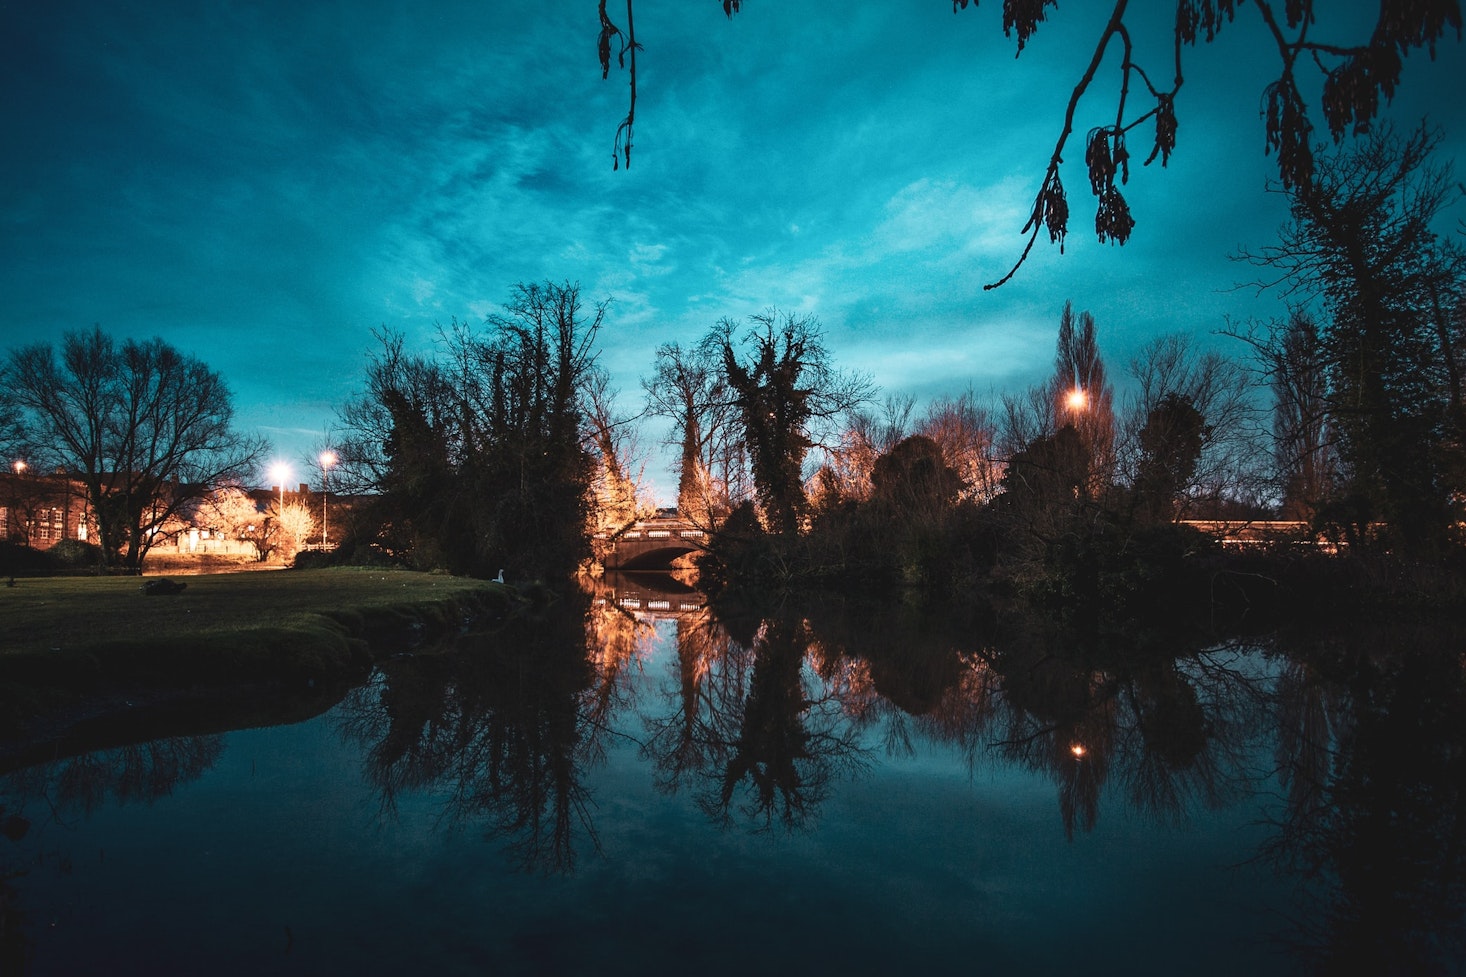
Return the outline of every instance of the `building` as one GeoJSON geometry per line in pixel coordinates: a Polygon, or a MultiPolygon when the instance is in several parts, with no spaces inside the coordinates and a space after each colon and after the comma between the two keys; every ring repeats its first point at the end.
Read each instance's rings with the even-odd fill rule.
{"type": "Polygon", "coordinates": [[[16,461],[7,471],[0,473],[0,538],[44,550],[65,539],[96,540],[96,526],[87,502],[86,490],[82,483],[64,472],[37,473],[23,462],[16,461]]]}

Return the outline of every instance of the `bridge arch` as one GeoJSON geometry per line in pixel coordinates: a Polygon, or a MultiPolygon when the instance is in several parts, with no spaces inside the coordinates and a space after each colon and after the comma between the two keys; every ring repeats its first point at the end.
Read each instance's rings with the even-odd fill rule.
{"type": "Polygon", "coordinates": [[[706,538],[704,531],[690,522],[673,515],[659,515],[653,518],[639,521],[610,537],[612,545],[603,561],[604,568],[634,570],[671,569],[674,561],[680,557],[699,552],[705,548],[706,538]]]}

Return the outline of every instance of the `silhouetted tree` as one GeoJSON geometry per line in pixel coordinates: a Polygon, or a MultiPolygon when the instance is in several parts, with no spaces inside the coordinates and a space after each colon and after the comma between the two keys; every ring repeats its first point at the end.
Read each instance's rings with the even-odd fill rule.
{"type": "Polygon", "coordinates": [[[1286,323],[1234,334],[1254,347],[1257,370],[1272,392],[1271,446],[1277,493],[1281,498],[1284,518],[1314,520],[1334,491],[1338,472],[1338,457],[1329,412],[1329,396],[1326,355],[1323,348],[1321,331],[1314,317],[1303,309],[1294,309],[1286,323]]]}
{"type": "Polygon", "coordinates": [[[382,335],[383,349],[369,369],[366,395],[342,410],[347,435],[340,450],[342,477],[354,477],[356,486],[376,489],[381,508],[378,542],[418,564],[489,576],[507,566],[522,576],[570,573],[589,555],[588,532],[595,433],[587,415],[587,385],[594,376],[595,340],[606,306],[583,309],[576,284],[517,284],[502,311],[487,317],[488,334],[479,336],[457,322],[440,337],[446,356],[440,360],[406,354],[400,336],[382,335]]]}
{"type": "Polygon", "coordinates": [[[33,463],[70,472],[83,483],[98,528],[103,561],[139,571],[154,540],[153,531],[222,484],[241,480],[257,468],[268,447],[263,440],[234,431],[232,397],[221,375],[160,339],[120,343],[95,326],[90,332],[65,332],[58,349],[47,342],[11,351],[0,371],[0,401],[19,417],[25,433],[25,452],[33,463]]]}
{"type": "Polygon", "coordinates": [[[1339,436],[1348,494],[1385,523],[1390,536],[1406,550],[1421,552],[1441,543],[1454,519],[1450,499],[1463,486],[1454,482],[1461,442],[1459,373],[1460,319],[1452,314],[1466,295],[1466,252],[1439,237],[1432,224],[1449,201],[1461,194],[1446,168],[1428,164],[1440,136],[1422,127],[1402,140],[1386,129],[1372,135],[1356,152],[1327,156],[1307,185],[1291,188],[1292,223],[1284,228],[1281,243],[1246,257],[1279,272],[1287,292],[1320,302],[1331,314],[1321,337],[1330,383],[1329,418],[1339,436]]]}
{"type": "Polygon", "coordinates": [[[1178,504],[1194,474],[1208,431],[1204,416],[1186,396],[1173,392],[1165,395],[1149,413],[1139,436],[1140,455],[1132,488],[1136,517],[1148,522],[1166,522],[1174,518],[1178,504]]]}
{"type": "Polygon", "coordinates": [[[963,487],[960,474],[946,463],[942,450],[935,441],[923,435],[914,435],[900,441],[888,452],[877,459],[872,469],[872,498],[909,514],[938,512],[949,508],[957,502],[963,487]]]}

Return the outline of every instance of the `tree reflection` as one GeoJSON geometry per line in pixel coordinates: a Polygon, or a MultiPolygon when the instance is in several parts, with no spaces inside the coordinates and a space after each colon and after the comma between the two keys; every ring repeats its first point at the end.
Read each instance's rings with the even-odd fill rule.
{"type": "Polygon", "coordinates": [[[171,794],[178,785],[196,780],[216,763],[223,749],[221,735],[203,735],[170,738],[94,752],[26,768],[0,778],[0,800],[8,803],[14,813],[38,806],[60,818],[72,814],[89,815],[108,803],[148,803],[171,794]]]}
{"type": "Polygon", "coordinates": [[[586,653],[586,602],[575,598],[550,607],[539,617],[514,621],[495,633],[466,635],[451,654],[393,661],[383,666],[380,680],[352,695],[344,709],[344,732],[367,747],[367,776],[390,811],[404,790],[446,789],[442,818],[451,826],[482,825],[490,838],[500,839],[522,868],[567,872],[575,868],[577,832],[599,847],[582,778],[586,754],[594,748],[583,713],[595,677],[586,653]]]}
{"type": "Polygon", "coordinates": [[[1466,642],[1459,626],[1395,625],[1388,628],[1363,628],[1291,645],[1293,661],[1278,689],[1279,755],[1287,787],[1287,812],[1268,854],[1322,888],[1316,916],[1302,921],[1298,935],[1307,963],[1318,973],[1432,974],[1457,972],[1466,952],[1466,677],[1462,650],[1466,642]]]}
{"type": "Polygon", "coordinates": [[[667,717],[644,718],[650,735],[644,750],[658,770],[658,788],[671,793],[690,781],[700,808],[715,822],[727,826],[740,821],[759,831],[776,825],[796,831],[816,814],[838,776],[859,769],[865,761],[855,725],[844,711],[837,689],[806,677],[805,667],[812,640],[803,620],[776,615],[766,619],[735,619],[732,628],[717,628],[708,619],[679,622],[676,691],[668,696],[676,705],[667,717]],[[741,631],[747,637],[743,643],[730,636],[741,631]]]}
{"type": "MultiPolygon", "coordinates": [[[[179,786],[197,779],[216,764],[223,750],[223,737],[211,734],[168,738],[79,755],[21,769],[0,777],[0,890],[0,977],[20,976],[27,972],[30,946],[25,930],[27,916],[12,880],[23,876],[47,857],[33,848],[45,825],[75,817],[87,817],[108,804],[147,804],[170,795],[179,786]]],[[[69,855],[52,853],[63,867],[69,865],[69,855]]]]}

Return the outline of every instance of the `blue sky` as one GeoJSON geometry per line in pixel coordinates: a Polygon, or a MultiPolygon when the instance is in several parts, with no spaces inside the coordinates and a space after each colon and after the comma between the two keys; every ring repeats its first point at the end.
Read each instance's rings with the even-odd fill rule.
{"type": "MultiPolygon", "coordinates": [[[[740,318],[771,306],[818,315],[837,365],[870,373],[884,391],[918,395],[1018,389],[1048,374],[1062,304],[1092,311],[1112,377],[1148,337],[1181,330],[1240,354],[1213,334],[1227,322],[1284,315],[1279,297],[1232,288],[1254,275],[1227,255],[1270,243],[1286,214],[1281,196],[1263,192],[1275,162],[1262,154],[1261,91],[1270,78],[1261,25],[1249,6],[1215,43],[1189,50],[1177,148],[1167,169],[1134,167],[1127,192],[1138,227],[1123,249],[1093,240],[1081,135],[1114,115],[1114,58],[1081,105],[1064,175],[1074,213],[1065,255],[1041,242],[1014,282],[988,293],[1022,248],[1021,226],[1108,5],[1064,4],[1016,60],[996,0],[954,15],[947,0],[874,0],[861,4],[750,0],[731,22],[715,0],[640,0],[639,96],[632,167],[612,171],[612,136],[626,108],[627,75],[599,76],[594,0],[354,0],[350,2],[0,2],[0,348],[49,340],[96,323],[116,336],[161,337],[206,362],[230,382],[242,427],[266,435],[298,468],[357,388],[378,326],[400,330],[425,351],[439,322],[482,319],[517,281],[578,280],[587,300],[611,299],[600,359],[632,409],[659,342],[694,342],[721,316],[740,318]]],[[[1447,131],[1443,158],[1458,158],[1466,131],[1460,95],[1464,51],[1453,37],[1436,54],[1413,53],[1389,116],[1407,128],[1426,115],[1447,131]]],[[[1169,78],[1166,23],[1136,24],[1136,60],[1169,78]]],[[[1356,41],[1360,32],[1325,21],[1315,34],[1356,41]]],[[[666,501],[671,483],[654,456],[649,473],[666,501]]],[[[1334,9],[1357,22],[1373,5],[1359,1],[1334,9]]]]}

